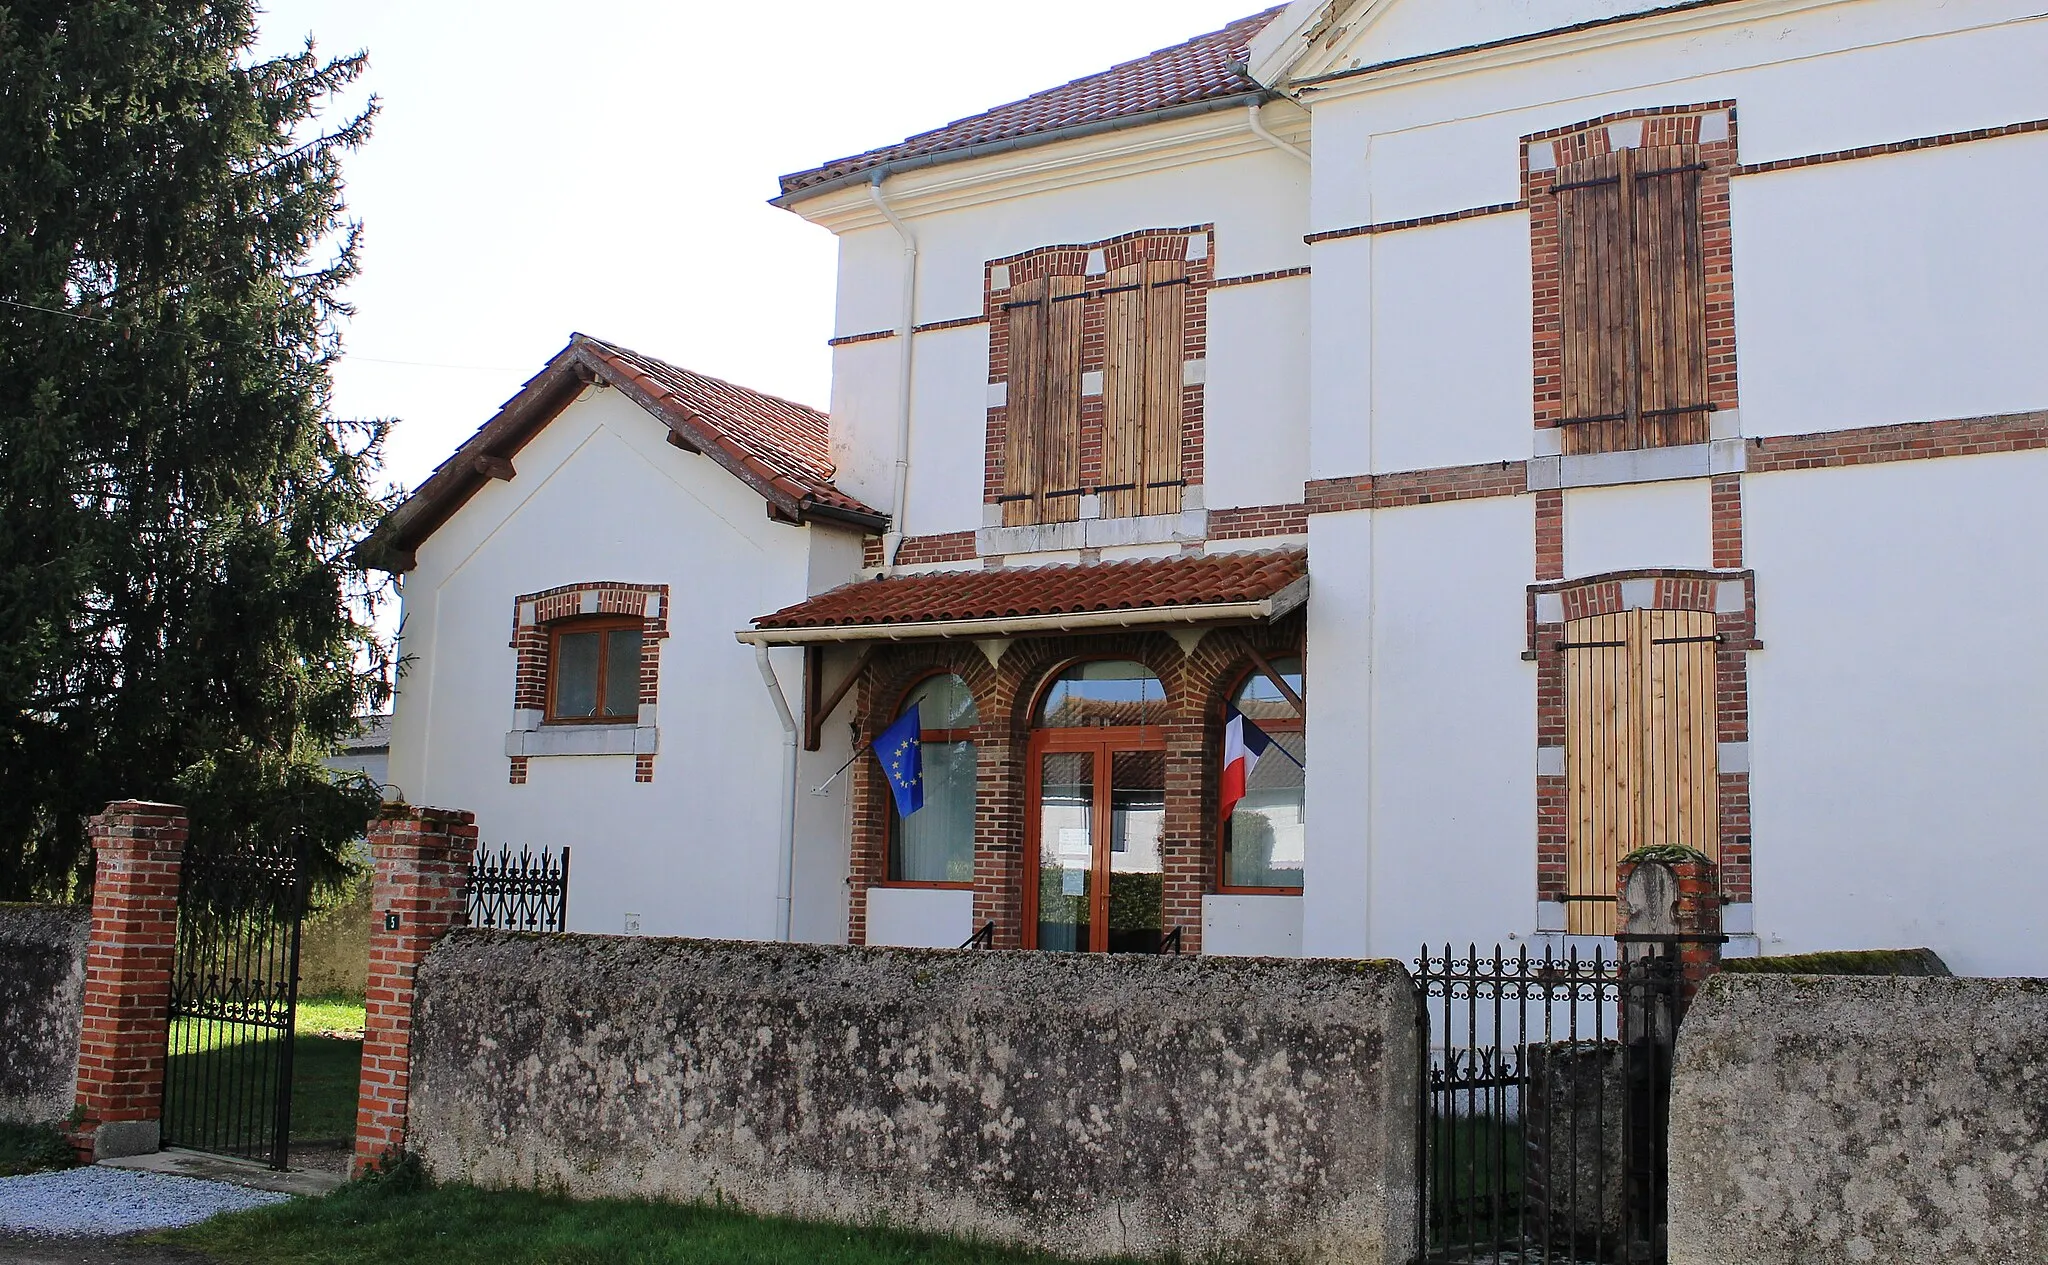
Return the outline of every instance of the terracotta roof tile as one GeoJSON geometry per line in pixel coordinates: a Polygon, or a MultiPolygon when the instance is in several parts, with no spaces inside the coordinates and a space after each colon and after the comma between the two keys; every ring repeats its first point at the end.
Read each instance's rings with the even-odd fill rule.
{"type": "Polygon", "coordinates": [[[890,625],[1121,611],[1254,602],[1271,598],[1307,574],[1306,551],[1288,550],[1090,564],[923,573],[849,584],[754,620],[758,630],[890,625]]]}
{"type": "Polygon", "coordinates": [[[1066,84],[911,137],[899,143],[829,162],[815,169],[783,176],[780,183],[784,198],[810,188],[891,163],[1206,101],[1260,91],[1258,85],[1236,72],[1233,65],[1244,61],[1250,41],[1285,5],[1236,21],[1226,27],[1066,84]]]}

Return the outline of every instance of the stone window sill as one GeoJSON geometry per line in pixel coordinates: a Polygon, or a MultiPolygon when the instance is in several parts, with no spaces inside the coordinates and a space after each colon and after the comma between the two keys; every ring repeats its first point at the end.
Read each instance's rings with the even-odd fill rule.
{"type": "Polygon", "coordinates": [[[658,748],[658,728],[652,725],[616,724],[578,724],[512,730],[506,736],[506,754],[511,757],[562,756],[654,755],[658,748]]]}

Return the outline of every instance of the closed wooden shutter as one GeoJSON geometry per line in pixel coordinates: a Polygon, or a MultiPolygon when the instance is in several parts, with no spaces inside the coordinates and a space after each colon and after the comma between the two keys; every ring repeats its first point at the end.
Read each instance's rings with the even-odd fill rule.
{"type": "Polygon", "coordinates": [[[1556,185],[1559,210],[1562,340],[1563,452],[1572,453],[1611,451],[1627,445],[1629,413],[1634,290],[1623,192],[1625,181],[1622,171],[1628,151],[1590,158],[1559,169],[1556,185]]]}
{"type": "Polygon", "coordinates": [[[1615,929],[1614,899],[1619,858],[1645,845],[1676,844],[1718,856],[1718,778],[1717,773],[1714,616],[1706,612],[1637,610],[1571,621],[1566,630],[1567,929],[1574,934],[1610,935],[1615,929]]]}
{"type": "Polygon", "coordinates": [[[1185,264],[1176,260],[1143,262],[1118,269],[1107,277],[1102,502],[1103,517],[1179,512],[1182,501],[1182,421],[1185,264]]]}
{"type": "Polygon", "coordinates": [[[1704,267],[1699,218],[1701,167],[1693,146],[1669,146],[1632,151],[1634,244],[1637,303],[1640,435],[1633,447],[1704,443],[1708,437],[1704,267]]]}
{"type": "Polygon", "coordinates": [[[1708,437],[1704,268],[1699,217],[1701,166],[1693,145],[1621,150],[1560,167],[1555,182],[1559,219],[1563,451],[1569,454],[1705,442],[1708,437]]]}
{"type": "Polygon", "coordinates": [[[1074,520],[1079,517],[1082,307],[1085,282],[1079,276],[1052,276],[1017,283],[1008,307],[1009,361],[1003,500],[1005,525],[1074,520]]]}
{"type": "Polygon", "coordinates": [[[1022,525],[1037,522],[1038,446],[1046,411],[1045,360],[1048,280],[1040,277],[1015,284],[1006,310],[1008,339],[1007,414],[1002,493],[1004,525],[1022,525]]]}

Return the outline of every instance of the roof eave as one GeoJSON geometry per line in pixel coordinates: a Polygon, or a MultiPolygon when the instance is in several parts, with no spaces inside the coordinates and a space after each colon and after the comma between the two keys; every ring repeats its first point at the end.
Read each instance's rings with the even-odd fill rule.
{"type": "Polygon", "coordinates": [[[1253,83],[1245,92],[1102,120],[877,163],[820,182],[783,193],[769,200],[770,205],[792,211],[798,203],[860,184],[878,182],[890,176],[948,164],[1001,155],[1025,149],[1183,119],[1278,99],[1280,95],[1253,83]]]}
{"type": "Polygon", "coordinates": [[[761,646],[787,646],[874,641],[932,640],[1062,633],[1110,628],[1138,628],[1274,621],[1295,610],[1307,600],[1309,579],[1303,574],[1268,598],[1258,600],[959,620],[837,625],[768,629],[743,629],[734,634],[740,643],[761,646]]]}

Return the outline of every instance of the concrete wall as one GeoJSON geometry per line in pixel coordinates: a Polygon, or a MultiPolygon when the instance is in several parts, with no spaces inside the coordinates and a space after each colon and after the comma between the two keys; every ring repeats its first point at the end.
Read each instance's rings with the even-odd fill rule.
{"type": "Polygon", "coordinates": [[[86,952],[91,920],[89,908],[0,904],[0,1123],[46,1123],[63,1119],[72,1108],[80,1040],[86,952]]]}
{"type": "Polygon", "coordinates": [[[855,949],[458,931],[420,968],[408,1142],[440,1177],[492,1186],[542,1186],[581,1195],[727,1200],[758,1212],[915,1227],[1093,1257],[1120,1254],[1402,1264],[1412,1247],[1415,1058],[1412,986],[1398,964],[855,949]]]}
{"type": "Polygon", "coordinates": [[[1833,1265],[1837,1263],[2019,1265],[2048,1260],[2048,1081],[2040,1057],[2048,1035],[2048,981],[2035,979],[1887,978],[1721,975],[1703,989],[1680,1032],[1671,1115],[1670,1258],[1672,1265],[1833,1265]]]}
{"type": "MultiPolygon", "coordinates": [[[[514,480],[488,483],[420,548],[418,567],[404,577],[403,655],[392,735],[390,779],[410,801],[473,810],[486,846],[574,847],[568,919],[575,930],[620,932],[632,913],[643,931],[765,938],[775,934],[782,731],[750,649],[733,638],[754,616],[802,600],[812,588],[850,579],[858,550],[811,549],[812,538],[832,533],[771,522],[759,495],[710,460],[666,445],[664,425],[617,391],[591,388],[518,453],[514,480]],[[633,756],[532,756],[527,785],[509,785],[505,735],[513,728],[514,652],[510,646],[515,597],[560,585],[605,580],[670,586],[669,634],[660,647],[659,746],[652,783],[635,783],[633,756]]],[[[844,938],[844,780],[825,797],[798,794],[802,831],[797,873],[827,875],[823,882],[799,881],[794,920],[798,939],[844,938]]],[[[817,787],[847,756],[844,725],[828,727],[826,750],[805,756],[803,786],[817,787]]],[[[781,650],[774,662],[792,707],[801,701],[801,655],[781,650]]]]}

